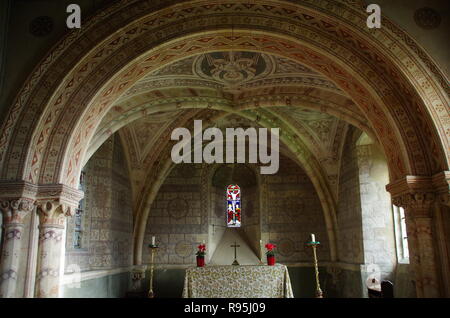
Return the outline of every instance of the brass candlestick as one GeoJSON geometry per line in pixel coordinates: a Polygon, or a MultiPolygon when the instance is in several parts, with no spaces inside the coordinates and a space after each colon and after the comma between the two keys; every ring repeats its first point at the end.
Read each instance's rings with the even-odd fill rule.
{"type": "Polygon", "coordinates": [[[150,286],[148,294],[148,298],[154,298],[155,295],[153,289],[153,277],[154,261],[154,257],[159,247],[156,245],[150,244],[149,246],[151,250],[151,257],[150,276],[150,286]]]}
{"type": "Polygon", "coordinates": [[[318,264],[316,250],[318,245],[320,245],[320,242],[316,241],[310,241],[312,242],[308,242],[307,245],[312,247],[314,260],[315,273],[316,283],[316,298],[323,298],[323,293],[320,287],[319,277],[318,264]]]}

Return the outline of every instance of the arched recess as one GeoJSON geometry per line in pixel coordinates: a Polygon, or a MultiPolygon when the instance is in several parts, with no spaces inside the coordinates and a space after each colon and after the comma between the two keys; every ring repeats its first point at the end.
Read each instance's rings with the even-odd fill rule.
{"type": "MultiPolygon", "coordinates": [[[[223,196],[225,199],[225,190],[227,185],[232,184],[237,184],[241,187],[242,195],[247,198],[242,203],[243,211],[245,211],[245,201],[249,202],[245,191],[247,180],[244,180],[245,177],[250,177],[248,181],[252,182],[253,181],[256,188],[256,194],[254,198],[259,202],[255,204],[261,208],[256,212],[258,220],[257,224],[252,224],[258,228],[254,234],[259,235],[252,240],[254,244],[250,244],[250,248],[258,255],[257,251],[259,246],[258,242],[261,238],[261,219],[262,211],[260,202],[261,200],[261,188],[263,183],[264,175],[261,175],[256,164],[245,164],[239,169],[247,169],[251,172],[251,176],[247,175],[241,174],[242,178],[230,178],[227,182],[229,184],[222,184],[226,182],[221,182],[219,190],[224,192],[223,196]]],[[[214,201],[212,197],[216,191],[212,189],[216,188],[214,184],[214,177],[218,171],[226,168],[226,164],[212,164],[207,166],[202,175],[202,183],[206,189],[202,190],[209,195],[207,203],[210,204],[214,201]]],[[[216,221],[223,225],[223,219],[225,216],[225,203],[224,205],[223,214],[219,218],[216,214],[216,221]]],[[[211,242],[213,240],[214,234],[210,228],[208,234],[211,242]]],[[[218,241],[216,241],[214,250],[217,246],[218,241]]],[[[209,254],[211,258],[213,253],[209,254]]],[[[244,223],[243,228],[247,225],[244,223]]],[[[245,218],[243,217],[243,222],[245,218]]]]}
{"type": "MultiPolygon", "coordinates": [[[[290,127],[286,125],[278,118],[269,113],[264,113],[257,110],[246,110],[237,112],[232,109],[228,109],[225,113],[221,113],[204,121],[203,129],[213,125],[219,119],[231,113],[245,118],[253,122],[262,127],[269,128],[281,128],[280,142],[284,143],[292,152],[310,179],[320,199],[324,216],[328,237],[330,244],[330,255],[332,260],[338,259],[338,252],[336,248],[336,243],[338,239],[336,233],[337,229],[336,216],[336,204],[331,190],[322,167],[308,148],[290,127]]],[[[152,203],[165,179],[174,165],[170,157],[170,152],[173,145],[167,141],[166,145],[159,153],[158,159],[154,159],[157,164],[147,169],[149,172],[144,183],[145,186],[139,201],[136,207],[134,230],[134,261],[136,265],[141,264],[145,230],[152,203]],[[156,174],[151,172],[156,170],[156,174]]],[[[192,119],[187,125],[179,127],[185,127],[193,131],[192,119]]],[[[196,120],[203,118],[197,114],[196,120]]]]}
{"type": "Polygon", "coordinates": [[[199,1],[177,3],[123,1],[88,21],[81,31],[69,33],[38,67],[20,92],[3,126],[0,140],[2,179],[21,179],[33,183],[61,183],[75,187],[86,150],[100,120],[120,94],[148,72],[182,57],[227,48],[273,53],[296,60],[325,75],[350,96],[369,120],[388,158],[391,180],[396,180],[407,174],[428,175],[448,169],[449,152],[448,129],[448,83],[435,65],[411,39],[386,19],[383,29],[369,30],[365,25],[366,15],[362,3],[341,1],[297,3],[272,0],[249,4],[248,1],[199,1]]]}

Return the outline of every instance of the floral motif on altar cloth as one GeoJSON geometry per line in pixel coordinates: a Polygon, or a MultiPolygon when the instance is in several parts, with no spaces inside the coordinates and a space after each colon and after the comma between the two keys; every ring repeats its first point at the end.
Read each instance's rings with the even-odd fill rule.
{"type": "Polygon", "coordinates": [[[238,266],[229,265],[225,266],[212,266],[188,268],[185,274],[184,288],[182,293],[183,298],[293,298],[292,288],[287,267],[285,265],[277,264],[273,266],[250,265],[238,266]]]}

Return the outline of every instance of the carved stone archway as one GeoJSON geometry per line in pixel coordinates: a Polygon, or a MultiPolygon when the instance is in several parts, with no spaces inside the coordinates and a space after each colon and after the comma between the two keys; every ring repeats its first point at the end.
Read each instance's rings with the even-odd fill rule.
{"type": "MultiPolygon", "coordinates": [[[[59,202],[61,192],[70,193],[70,205],[76,206],[74,198],[80,197],[76,190],[82,163],[90,142],[102,118],[121,94],[149,72],[184,57],[217,50],[243,50],[270,53],[295,60],[326,76],[348,95],[359,107],[368,120],[387,157],[391,181],[400,184],[407,175],[423,176],[430,179],[449,170],[450,151],[449,132],[449,93],[448,81],[418,45],[386,18],[382,29],[369,30],[365,23],[367,17],[362,2],[338,0],[324,2],[310,1],[300,4],[288,1],[268,0],[252,3],[242,0],[231,2],[222,0],[170,1],[143,1],[133,0],[119,2],[86,22],[82,29],[68,34],[35,69],[19,93],[1,128],[0,143],[0,179],[39,185],[43,189],[64,188],[56,191],[37,190],[37,197],[59,202]]],[[[423,288],[423,295],[434,295],[429,288],[423,288]]],[[[437,277],[433,276],[428,281],[438,285],[437,277]]],[[[431,261],[435,255],[423,254],[431,261]]],[[[448,198],[448,189],[442,195],[448,198]]],[[[55,211],[67,210],[59,207],[55,211]]]]}

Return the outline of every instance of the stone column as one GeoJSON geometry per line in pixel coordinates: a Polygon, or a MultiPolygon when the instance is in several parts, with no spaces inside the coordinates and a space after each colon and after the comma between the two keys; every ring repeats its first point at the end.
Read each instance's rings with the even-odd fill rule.
{"type": "Polygon", "coordinates": [[[438,196],[429,177],[413,176],[408,176],[403,180],[390,184],[386,187],[391,193],[393,197],[393,204],[405,208],[405,213],[410,259],[410,263],[415,274],[416,293],[418,297],[441,297],[443,292],[443,286],[438,255],[438,244],[434,224],[434,215],[436,200],[438,196]]]}
{"type": "Polygon", "coordinates": [[[3,245],[0,264],[0,298],[19,297],[16,293],[18,279],[18,275],[20,263],[20,257],[22,242],[22,237],[24,226],[24,218],[34,209],[34,199],[20,198],[19,199],[5,200],[0,200],[0,206],[3,216],[3,225],[4,229],[3,233],[3,245]]]}
{"type": "Polygon", "coordinates": [[[21,263],[21,257],[23,241],[24,221],[26,217],[34,208],[35,197],[37,192],[37,186],[33,184],[23,181],[10,181],[2,180],[0,183],[0,209],[2,213],[4,230],[2,252],[0,258],[0,297],[23,297],[17,293],[20,288],[18,280],[19,272],[28,265],[21,263]]]}
{"type": "Polygon", "coordinates": [[[442,277],[442,281],[444,289],[444,296],[448,298],[450,295],[450,232],[447,230],[450,229],[450,171],[443,171],[433,176],[432,181],[434,188],[437,189],[438,197],[437,199],[438,203],[435,212],[436,212],[435,223],[439,252],[440,270],[442,277]]]}
{"type": "Polygon", "coordinates": [[[440,279],[438,273],[438,267],[436,255],[436,250],[437,242],[434,237],[433,232],[433,206],[435,202],[435,197],[434,193],[417,193],[413,194],[408,194],[396,199],[394,205],[402,206],[405,210],[406,225],[410,258],[410,263],[416,276],[416,289],[418,297],[440,297],[440,279]]]}
{"type": "Polygon", "coordinates": [[[58,297],[59,289],[60,263],[62,244],[63,231],[65,230],[65,223],[66,209],[63,205],[56,201],[46,201],[38,203],[39,227],[38,258],[36,285],[36,297],[58,297]]]}
{"type": "Polygon", "coordinates": [[[67,187],[63,185],[46,185],[39,188],[37,203],[37,210],[39,217],[39,234],[37,264],[36,283],[35,296],[42,298],[55,298],[59,296],[60,280],[60,271],[61,257],[65,257],[62,253],[63,241],[66,219],[67,216],[73,216],[79,201],[83,196],[81,191],[67,187]]]}

